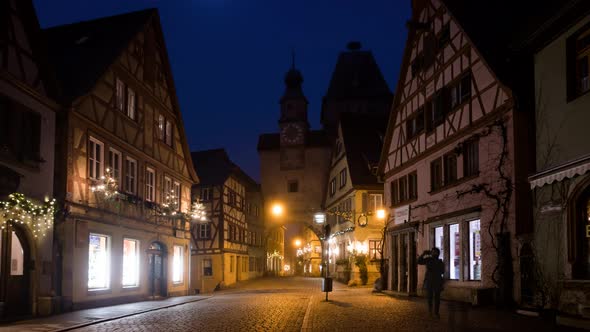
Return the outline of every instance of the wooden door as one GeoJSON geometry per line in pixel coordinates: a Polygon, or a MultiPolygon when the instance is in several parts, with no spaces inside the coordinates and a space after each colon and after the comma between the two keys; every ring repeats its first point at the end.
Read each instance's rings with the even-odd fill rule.
{"type": "Polygon", "coordinates": [[[240,280],[241,270],[241,256],[236,256],[236,282],[240,280]]]}
{"type": "Polygon", "coordinates": [[[399,275],[400,281],[400,287],[399,292],[408,292],[408,267],[407,263],[408,261],[407,257],[408,253],[408,233],[404,234],[400,234],[400,277],[399,275]]]}
{"type": "Polygon", "coordinates": [[[395,291],[399,291],[399,261],[398,256],[399,252],[398,247],[398,235],[392,235],[391,252],[391,260],[390,264],[391,268],[391,290],[395,291]]]}
{"type": "Polygon", "coordinates": [[[151,296],[167,296],[166,277],[166,259],[165,252],[161,248],[159,244],[153,243],[147,253],[148,255],[149,282],[150,288],[150,292],[151,296]]]}
{"type": "Polygon", "coordinates": [[[27,315],[31,313],[30,302],[30,248],[22,230],[8,225],[5,230],[0,233],[0,246],[2,255],[0,263],[2,290],[1,302],[4,302],[4,311],[3,315],[6,317],[15,317],[27,315]]]}
{"type": "Polygon", "coordinates": [[[408,260],[409,280],[409,294],[417,294],[417,275],[418,271],[417,266],[417,259],[416,250],[417,252],[416,244],[417,240],[415,232],[409,232],[409,256],[408,260]]]}

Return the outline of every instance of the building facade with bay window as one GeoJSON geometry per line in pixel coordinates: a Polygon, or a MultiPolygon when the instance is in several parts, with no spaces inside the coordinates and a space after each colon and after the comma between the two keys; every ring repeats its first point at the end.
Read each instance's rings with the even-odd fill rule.
{"type": "Polygon", "coordinates": [[[368,276],[367,283],[371,284],[380,277],[382,232],[384,224],[382,219],[377,218],[376,211],[383,209],[383,184],[379,179],[376,172],[386,127],[387,115],[371,114],[341,113],[338,126],[337,135],[332,152],[329,180],[327,186],[325,201],[327,220],[331,227],[332,235],[328,241],[329,273],[342,282],[347,283],[351,280],[361,283],[360,269],[354,263],[355,257],[362,255],[366,257],[368,276]]]}
{"type": "MultiPolygon", "coordinates": [[[[479,303],[494,299],[506,303],[520,298],[520,271],[517,257],[521,246],[517,236],[525,233],[530,218],[526,218],[527,200],[526,175],[530,168],[527,152],[521,153],[516,147],[525,146],[529,138],[523,113],[515,111],[513,92],[509,86],[503,59],[499,59],[509,36],[504,29],[498,32],[499,39],[485,39],[479,25],[475,24],[479,10],[471,5],[455,1],[426,0],[412,2],[412,13],[399,81],[394,100],[380,165],[385,181],[385,202],[388,214],[385,250],[389,265],[387,290],[408,294],[422,294],[425,268],[417,266],[417,257],[425,251],[438,247],[445,266],[443,298],[479,303]]],[[[490,4],[490,12],[501,12],[500,5],[490,4]]]]}
{"type": "Polygon", "coordinates": [[[190,194],[192,185],[198,181],[190,157],[157,10],[147,10],[49,28],[44,31],[51,49],[51,60],[54,64],[62,93],[60,102],[64,110],[57,135],[56,194],[63,203],[63,211],[56,223],[57,272],[56,279],[61,281],[56,291],[61,298],[64,310],[135,301],[149,298],[189,294],[190,220],[182,213],[191,210],[190,194]],[[99,53],[96,49],[113,50],[108,53],[99,53]]]}

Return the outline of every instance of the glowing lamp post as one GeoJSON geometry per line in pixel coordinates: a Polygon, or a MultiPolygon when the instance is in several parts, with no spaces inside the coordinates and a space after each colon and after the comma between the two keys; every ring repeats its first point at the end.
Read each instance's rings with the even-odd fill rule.
{"type": "Polygon", "coordinates": [[[322,212],[314,213],[314,222],[318,225],[323,225],[324,235],[323,242],[324,252],[325,250],[324,257],[324,261],[323,265],[324,269],[324,277],[322,285],[322,289],[326,294],[326,301],[328,301],[328,292],[332,292],[332,278],[328,278],[328,247],[327,249],[328,244],[328,240],[330,236],[331,230],[330,225],[326,221],[326,213],[322,212]]]}
{"type": "Polygon", "coordinates": [[[272,207],[271,211],[273,215],[273,216],[278,217],[282,216],[284,212],[284,209],[282,205],[278,203],[275,203],[272,207]]]}
{"type": "Polygon", "coordinates": [[[316,224],[320,224],[320,225],[325,223],[326,219],[326,214],[322,212],[319,212],[314,214],[314,221],[316,224]]]}

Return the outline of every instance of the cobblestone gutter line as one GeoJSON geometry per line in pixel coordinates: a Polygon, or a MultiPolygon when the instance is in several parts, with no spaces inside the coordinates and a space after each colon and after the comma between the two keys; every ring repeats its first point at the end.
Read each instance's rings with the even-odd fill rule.
{"type": "Polygon", "coordinates": [[[311,331],[310,316],[311,309],[314,297],[313,295],[309,297],[307,308],[305,313],[301,329],[302,332],[305,331],[311,331]]]}
{"type": "Polygon", "coordinates": [[[148,309],[139,311],[117,316],[110,317],[102,319],[87,322],[60,329],[54,330],[52,331],[56,332],[69,331],[79,329],[85,327],[102,323],[119,319],[146,313],[173,307],[209,299],[214,296],[208,296],[210,297],[201,298],[179,303],[172,304],[164,306],[148,309]]]}

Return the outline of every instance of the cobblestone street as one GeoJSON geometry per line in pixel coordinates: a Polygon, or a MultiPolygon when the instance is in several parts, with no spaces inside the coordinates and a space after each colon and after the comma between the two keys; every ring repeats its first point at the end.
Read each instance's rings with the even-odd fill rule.
{"type": "Polygon", "coordinates": [[[568,331],[567,329],[553,326],[537,318],[526,317],[507,312],[499,312],[489,308],[473,308],[469,306],[446,302],[442,304],[440,320],[427,317],[424,299],[400,299],[381,294],[371,294],[371,288],[349,288],[337,283],[334,284],[334,292],[329,294],[330,301],[326,304],[324,293],[320,293],[321,279],[301,278],[284,278],[282,279],[261,279],[240,284],[238,288],[218,292],[211,298],[204,300],[106,322],[81,328],[75,331],[280,331],[363,331],[367,330],[408,331],[548,331],[568,331]]]}

